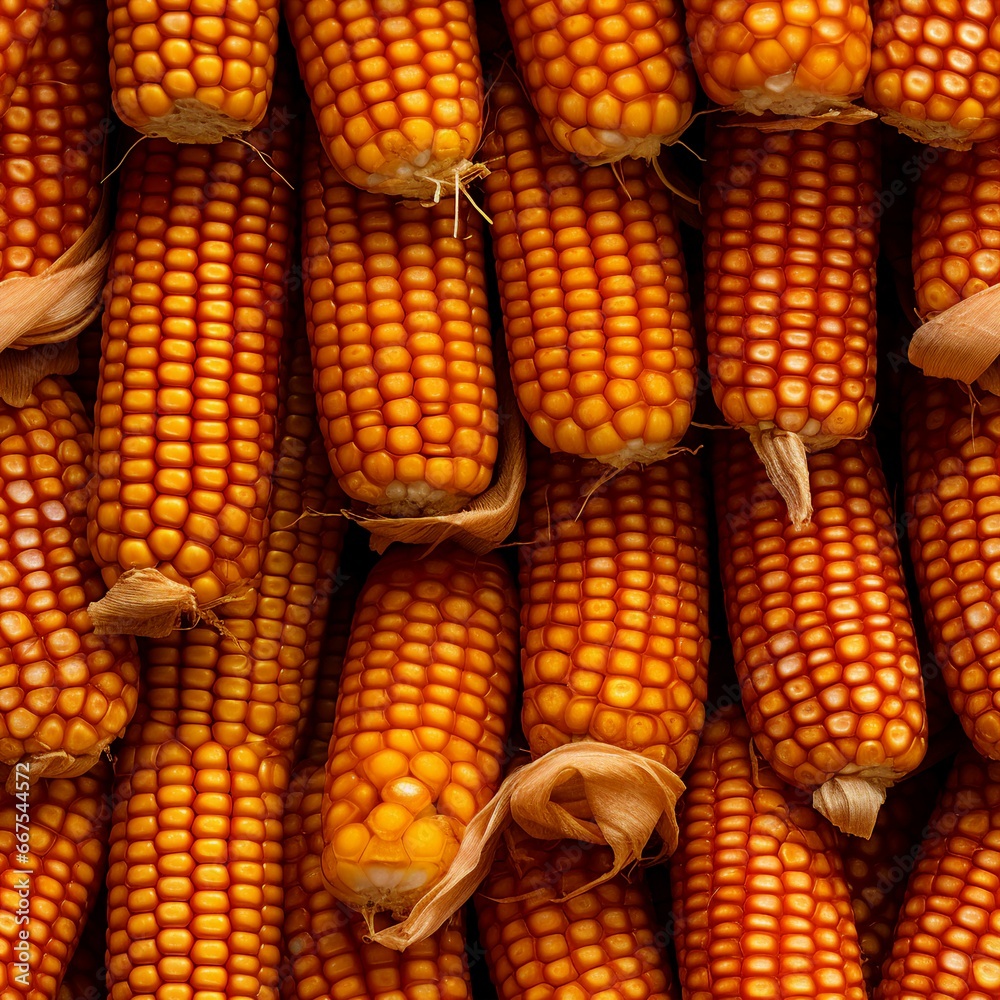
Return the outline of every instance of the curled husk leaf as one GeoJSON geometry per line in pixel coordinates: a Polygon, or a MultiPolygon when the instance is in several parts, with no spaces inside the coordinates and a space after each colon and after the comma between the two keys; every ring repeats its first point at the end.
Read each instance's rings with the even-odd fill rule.
{"type": "Polygon", "coordinates": [[[12,276],[0,282],[0,351],[13,347],[22,348],[65,341],[79,334],[100,312],[111,252],[111,236],[109,232],[112,198],[105,186],[97,213],[80,238],[44,271],[32,276],[12,276]]]}
{"type": "Polygon", "coordinates": [[[675,806],[685,787],[681,779],[662,763],[611,745],[584,741],[557,747],[536,760],[510,772],[489,804],[467,826],[458,851],[444,877],[413,906],[405,920],[371,934],[373,941],[400,951],[429,937],[470,898],[488,872],[499,843],[513,823],[538,841],[568,839],[609,846],[614,856],[611,868],[592,883],[578,889],[581,893],[637,862],[654,863],[668,856],[677,848],[678,834],[675,806]],[[652,835],[659,834],[660,845],[652,856],[643,854],[652,835]]]}
{"type": "Polygon", "coordinates": [[[366,512],[343,510],[344,516],[358,523],[371,534],[370,548],[381,555],[394,542],[428,546],[432,549],[447,539],[452,539],[473,553],[483,555],[493,550],[510,534],[516,524],[527,473],[526,440],[524,424],[515,401],[506,364],[497,367],[497,387],[501,424],[497,462],[493,482],[487,490],[471,500],[466,508],[455,513],[409,517],[392,518],[366,512]]]}
{"type": "Polygon", "coordinates": [[[871,837],[880,810],[885,801],[887,788],[892,783],[863,775],[835,775],[814,791],[812,801],[813,807],[836,827],[847,834],[867,839],[871,837]]]}
{"type": "Polygon", "coordinates": [[[42,344],[22,350],[13,349],[0,353],[0,401],[16,408],[23,408],[38,382],[50,375],[70,375],[80,366],[76,338],[59,343],[42,344]]]}

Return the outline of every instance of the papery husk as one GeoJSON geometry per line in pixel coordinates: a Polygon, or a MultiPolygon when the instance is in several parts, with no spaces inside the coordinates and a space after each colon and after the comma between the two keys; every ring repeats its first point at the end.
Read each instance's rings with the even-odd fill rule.
{"type": "Polygon", "coordinates": [[[800,435],[773,427],[752,426],[747,429],[756,452],[764,465],[769,480],[785,502],[792,525],[797,528],[804,527],[811,519],[813,513],[806,444],[800,435]]]}
{"type": "Polygon", "coordinates": [[[928,376],[954,379],[971,384],[986,377],[985,389],[999,395],[993,387],[999,381],[987,374],[1000,357],[1000,284],[981,290],[926,320],[915,332],[909,344],[908,359],[928,376]]]}
{"type": "Polygon", "coordinates": [[[112,235],[108,233],[113,203],[109,188],[105,186],[94,218],[79,239],[43,272],[32,276],[13,276],[0,282],[0,351],[13,347],[23,349],[37,345],[58,343],[76,336],[99,314],[112,250],[112,235]]]}
{"type": "Polygon", "coordinates": [[[722,123],[722,127],[746,127],[750,125],[759,132],[769,133],[800,130],[813,130],[832,122],[845,125],[856,125],[878,117],[877,113],[866,108],[851,104],[846,104],[814,115],[782,117],[769,112],[764,113],[759,119],[749,121],[744,117],[722,123]]]}
{"type": "Polygon", "coordinates": [[[199,604],[194,588],[171,580],[154,568],[126,569],[104,597],[87,606],[96,635],[129,635],[162,638],[179,628],[192,627],[200,621],[229,637],[234,638],[212,608],[246,597],[247,587],[241,587],[211,602],[199,604]]]}
{"type": "Polygon", "coordinates": [[[89,753],[81,755],[74,755],[60,749],[24,755],[19,763],[25,765],[22,769],[15,765],[3,765],[0,769],[0,775],[5,775],[4,786],[7,793],[12,796],[17,795],[19,783],[23,792],[22,779],[26,778],[30,786],[44,779],[76,777],[87,772],[98,763],[107,745],[102,745],[89,753]]]}
{"type": "Polygon", "coordinates": [[[459,850],[443,878],[416,903],[402,921],[370,935],[374,941],[398,951],[426,939],[471,897],[486,875],[505,831],[514,823],[530,836],[540,840],[568,839],[610,846],[614,859],[611,868],[594,881],[575,890],[574,895],[617,875],[623,868],[638,862],[655,863],[672,854],[679,840],[675,806],[685,787],[681,779],[663,764],[627,750],[588,740],[557,747],[536,760],[510,772],[489,804],[467,825],[459,850]],[[654,832],[662,843],[652,856],[643,854],[654,832]]]}
{"type": "Polygon", "coordinates": [[[450,538],[477,555],[484,555],[494,550],[512,531],[517,521],[521,497],[525,487],[527,469],[525,428],[512,389],[505,352],[496,352],[503,363],[497,366],[497,386],[499,411],[502,415],[497,462],[493,483],[485,492],[471,500],[468,506],[457,513],[394,518],[367,512],[344,510],[343,515],[370,532],[370,548],[381,555],[392,543],[427,544],[430,550],[450,538]]]}
{"type": "Polygon", "coordinates": [[[49,375],[70,375],[78,369],[79,361],[76,338],[58,343],[42,344],[22,350],[12,348],[0,354],[0,401],[16,408],[23,408],[38,382],[49,375]]]}
{"type": "Polygon", "coordinates": [[[887,789],[893,782],[878,776],[858,773],[831,777],[813,792],[812,804],[815,809],[837,828],[847,834],[865,839],[870,839],[877,819],[878,813],[885,801],[887,789]]]}

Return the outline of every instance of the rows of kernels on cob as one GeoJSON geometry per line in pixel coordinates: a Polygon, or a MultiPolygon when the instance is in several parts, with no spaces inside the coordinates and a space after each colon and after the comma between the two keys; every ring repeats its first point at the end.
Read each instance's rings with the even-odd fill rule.
{"type": "Polygon", "coordinates": [[[641,753],[682,774],[693,756],[704,719],[708,655],[708,553],[705,500],[698,457],[683,453],[638,470],[627,470],[601,486],[601,466],[565,455],[550,455],[534,444],[523,511],[519,552],[522,612],[523,731],[535,756],[568,742],[593,740],[641,753]]]}
{"type": "Polygon", "coordinates": [[[766,760],[785,781],[815,792],[816,807],[842,829],[868,837],[887,788],[921,764],[928,744],[922,680],[892,507],[873,442],[848,440],[808,458],[808,471],[814,510],[810,523],[796,528],[748,440],[726,433],[719,436],[714,468],[724,595],[738,678],[755,743],[766,760]]]}
{"type": "Polygon", "coordinates": [[[695,390],[695,351],[683,258],[671,196],[651,167],[632,159],[617,166],[586,167],[551,145],[516,80],[503,75],[490,91],[494,117],[484,148],[484,161],[492,172],[484,183],[487,211],[492,218],[493,246],[511,373],[519,407],[533,434],[550,449],[599,460],[616,468],[665,457],[684,435],[691,421],[695,390]]]}

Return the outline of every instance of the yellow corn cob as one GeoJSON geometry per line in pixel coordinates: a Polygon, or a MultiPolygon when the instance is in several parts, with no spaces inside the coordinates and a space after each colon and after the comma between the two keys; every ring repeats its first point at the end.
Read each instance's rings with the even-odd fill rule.
{"type": "MultiPolygon", "coordinates": [[[[433,989],[435,1000],[466,1000],[471,996],[461,911],[427,940],[400,953],[364,940],[368,930],[364,917],[336,900],[324,883],[320,863],[323,849],[322,806],[328,748],[334,722],[331,692],[335,698],[354,605],[353,595],[345,594],[336,598],[327,636],[327,647],[312,709],[311,738],[305,758],[296,766],[286,798],[284,819],[285,951],[291,967],[281,990],[285,1000],[312,1000],[321,995],[343,1000],[393,1000],[402,995],[416,998],[433,989]]],[[[388,915],[377,915],[373,925],[379,930],[389,924],[388,915]]]]}
{"type": "Polygon", "coordinates": [[[56,1000],[89,914],[99,893],[107,861],[106,844],[111,815],[110,807],[111,767],[103,760],[87,773],[70,778],[56,778],[30,786],[25,772],[21,772],[13,792],[0,791],[0,994],[6,1000],[56,1000]]]}
{"type": "Polygon", "coordinates": [[[508,570],[496,556],[477,557],[449,542],[418,561],[407,547],[391,549],[370,574],[358,602],[341,679],[334,734],[330,746],[323,806],[323,874],[337,899],[360,908],[401,910],[414,904],[446,871],[473,816],[491,799],[499,784],[516,680],[517,598],[508,570]]]}
{"type": "Polygon", "coordinates": [[[203,626],[151,643],[146,660],[144,717],[132,727],[120,758],[109,875],[109,1000],[174,1000],[178,982],[194,993],[221,994],[232,1000],[273,1000],[277,997],[282,922],[282,805],[302,713],[302,680],[316,675],[308,658],[318,656],[317,625],[322,626],[341,533],[337,519],[315,519],[307,514],[338,501],[328,486],[330,470],[306,459],[316,437],[311,386],[300,377],[290,380],[261,582],[254,596],[229,605],[223,623],[227,637],[203,626]]]}
{"type": "Polygon", "coordinates": [[[484,269],[482,221],[467,204],[456,226],[452,205],[414,206],[380,194],[364,194],[345,182],[325,160],[313,128],[306,146],[304,252],[307,325],[313,349],[321,422],[333,468],[345,493],[392,517],[456,512],[489,486],[498,449],[498,414],[484,269]]]}
{"type": "Polygon", "coordinates": [[[687,32],[693,61],[703,90],[716,104],[759,115],[766,111],[797,116],[808,116],[842,108],[861,95],[871,62],[872,21],[867,0],[821,0],[817,2],[750,0],[722,3],[711,0],[687,0],[687,32]]]}
{"type": "Polygon", "coordinates": [[[479,145],[483,122],[483,85],[473,4],[462,0],[286,0],[285,13],[323,145],[331,162],[346,180],[362,190],[422,200],[439,200],[444,189],[457,195],[462,184],[483,171],[469,161],[479,145]]]}
{"type": "Polygon", "coordinates": [[[534,444],[523,513],[520,547],[524,697],[521,723],[533,755],[539,756],[557,745],[587,739],[608,743],[646,755],[682,774],[695,751],[704,718],[708,654],[708,544],[698,459],[683,453],[636,471],[626,470],[594,492],[581,509],[581,495],[589,495],[589,483],[601,477],[600,465],[549,453],[534,444]]]}
{"type": "MultiPolygon", "coordinates": [[[[213,146],[176,146],[162,138],[139,143],[125,163],[119,196],[109,301],[106,306],[96,434],[97,489],[90,502],[88,536],[109,587],[130,569],[143,571],[135,610],[114,616],[113,628],[164,636],[183,613],[190,616],[258,579],[274,455],[279,351],[288,313],[285,279],[291,263],[293,195],[254,150],[232,140],[213,146]],[[142,599],[160,583],[174,605],[156,621],[142,599]]],[[[290,129],[273,129],[257,143],[283,172],[289,169],[294,138],[290,129]]]]}
{"type": "Polygon", "coordinates": [[[104,595],[104,588],[85,539],[89,455],[92,441],[82,404],[61,377],[41,379],[20,409],[0,402],[0,582],[0,766],[30,761],[32,780],[48,775],[83,773],[126,727],[137,704],[138,656],[131,636],[96,636],[86,605],[104,595]]]}
{"type": "Polygon", "coordinates": [[[485,949],[496,991],[503,1000],[530,1000],[538,996],[574,1000],[632,1000],[668,1000],[679,995],[667,953],[665,935],[657,927],[652,897],[639,869],[628,877],[621,873],[587,890],[586,886],[611,868],[612,856],[607,848],[570,841],[543,843],[519,833],[510,849],[499,853],[477,899],[481,945],[485,949]]]}
{"type": "Polygon", "coordinates": [[[271,94],[278,42],[279,0],[231,0],[222,4],[199,0],[107,0],[114,108],[125,123],[150,136],[158,136],[180,143],[213,143],[256,127],[264,117],[271,94]]]}
{"type": "Polygon", "coordinates": [[[568,0],[503,0],[501,5],[525,84],[550,141],[558,148],[574,154],[586,163],[600,164],[628,157],[655,158],[663,145],[680,136],[691,119],[696,83],[686,52],[681,5],[673,0],[617,0],[589,4],[568,0]]]}
{"type": "Polygon", "coordinates": [[[696,360],[684,264],[670,195],[649,166],[629,159],[616,166],[584,168],[550,145],[519,85],[507,74],[490,89],[497,119],[483,149],[491,174],[485,183],[508,350],[518,405],[536,438],[551,450],[592,458],[616,467],[663,458],[687,431],[693,406],[696,360]]]}

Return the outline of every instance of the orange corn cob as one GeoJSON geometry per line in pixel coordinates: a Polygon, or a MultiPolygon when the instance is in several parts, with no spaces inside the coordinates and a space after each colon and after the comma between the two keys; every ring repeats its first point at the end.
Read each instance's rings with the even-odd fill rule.
{"type": "Polygon", "coordinates": [[[728,424],[748,430],[799,525],[809,520],[809,503],[805,453],[830,447],[843,438],[864,435],[872,417],[875,386],[875,262],[878,254],[877,219],[871,210],[879,180],[877,149],[869,129],[828,124],[815,130],[765,134],[751,128],[715,128],[711,134],[703,193],[706,322],[713,395],[728,424]]]}
{"type": "Polygon", "coordinates": [[[844,866],[845,877],[850,891],[862,955],[862,967],[870,996],[881,980],[883,962],[891,949],[896,921],[905,893],[907,876],[919,852],[922,835],[935,803],[936,795],[951,768],[949,760],[909,781],[903,782],[889,790],[870,839],[838,834],[838,846],[844,866]]]}
{"type": "Polygon", "coordinates": [[[204,3],[197,0],[107,0],[114,108],[125,123],[150,136],[158,136],[180,143],[213,143],[254,128],[263,120],[271,94],[278,42],[279,0],[241,0],[225,3],[204,3]]]}
{"type": "Polygon", "coordinates": [[[94,218],[101,198],[106,139],[114,127],[109,117],[109,85],[106,67],[105,4],[96,0],[73,0],[72,4],[54,5],[46,14],[43,27],[31,46],[28,61],[10,98],[10,104],[0,122],[0,278],[39,274],[77,242],[94,218]]]}
{"type": "Polygon", "coordinates": [[[881,114],[883,120],[905,134],[920,141],[956,149],[968,149],[974,143],[990,140],[1000,134],[1000,39],[997,35],[996,12],[992,4],[964,4],[953,8],[940,5],[922,5],[900,0],[880,0],[872,6],[875,24],[871,68],[866,87],[866,103],[881,114]]]}
{"type": "MultiPolygon", "coordinates": [[[[311,737],[305,757],[295,768],[286,800],[284,818],[285,952],[291,967],[281,990],[285,1000],[313,1000],[320,995],[341,1000],[396,1000],[402,995],[418,997],[435,988],[434,1000],[467,1000],[471,997],[461,911],[431,938],[400,953],[364,940],[368,931],[364,917],[335,899],[326,886],[320,869],[323,848],[322,805],[329,740],[333,732],[334,713],[329,694],[335,695],[348,638],[353,595],[335,601],[327,639],[326,658],[318,680],[317,695],[312,708],[311,737]]],[[[380,930],[389,924],[388,915],[377,915],[373,924],[380,930]]]]}
{"type": "Polygon", "coordinates": [[[88,773],[69,778],[56,778],[30,786],[23,771],[13,792],[0,791],[0,994],[7,1000],[55,1000],[104,877],[110,810],[111,767],[102,760],[88,773]]]}
{"type": "Polygon", "coordinates": [[[330,744],[323,807],[323,873],[335,897],[354,906],[398,911],[411,905],[440,879],[453,858],[469,821],[492,797],[499,784],[514,695],[517,665],[517,596],[507,569],[497,556],[478,557],[448,542],[418,562],[410,549],[396,547],[371,572],[358,601],[341,679],[334,734],[330,744]]]}
{"type": "Polygon", "coordinates": [[[843,831],[869,837],[886,789],[921,763],[927,747],[927,722],[921,673],[891,502],[873,442],[845,440],[833,449],[808,457],[814,512],[812,521],[801,529],[792,526],[784,504],[745,437],[722,434],[715,462],[720,555],[730,636],[748,722],[760,752],[783,780],[814,793],[814,806],[843,831]]]}
{"type": "MultiPolygon", "coordinates": [[[[917,184],[912,243],[912,271],[918,315],[926,321],[1000,282],[1000,262],[997,251],[1000,239],[1000,140],[977,144],[967,151],[928,150],[938,154],[923,171],[917,184]]],[[[996,306],[988,296],[981,296],[968,304],[964,322],[951,324],[950,318],[922,329],[909,344],[909,360],[929,374],[959,378],[968,384],[974,381],[995,394],[1000,394],[1000,346],[989,335],[989,318],[996,306]],[[983,327],[983,335],[970,345],[969,328],[983,327]]]]}
{"type": "Polygon", "coordinates": [[[695,388],[695,352],[684,264],[670,195],[649,166],[631,159],[611,166],[585,168],[551,146],[517,83],[506,75],[490,89],[497,119],[483,150],[492,174],[485,182],[509,358],[519,407],[536,438],[551,450],[596,459],[616,467],[663,458],[686,432],[691,418],[695,388]]]}
{"type": "MultiPolygon", "coordinates": [[[[128,570],[145,570],[140,590],[149,592],[151,569],[176,599],[178,609],[153,625],[151,612],[140,602],[128,617],[116,617],[137,634],[166,635],[183,609],[192,618],[205,606],[232,596],[258,578],[274,455],[279,353],[288,311],[285,278],[291,263],[293,195],[253,150],[233,140],[213,146],[176,146],[161,138],[139,143],[125,163],[119,196],[109,301],[106,308],[96,433],[97,488],[89,509],[89,540],[110,587],[128,570]]],[[[281,171],[289,170],[294,136],[284,128],[257,142],[281,171]]]]}
{"type": "Polygon", "coordinates": [[[583,5],[572,0],[504,0],[501,4],[522,76],[548,138],[557,147],[595,165],[629,157],[656,158],[662,145],[679,137],[691,119],[695,94],[695,78],[687,57],[680,4],[672,0],[621,0],[583,5]]]}
{"type": "Polygon", "coordinates": [[[0,115],[7,110],[21,73],[28,61],[35,40],[51,18],[58,16],[59,4],[54,0],[8,0],[0,13],[0,115]]]}
{"type": "Polygon", "coordinates": [[[729,4],[708,0],[687,0],[687,32],[693,61],[704,92],[718,104],[758,115],[766,111],[797,116],[808,116],[842,108],[861,95],[871,60],[872,22],[866,0],[818,0],[817,4],[788,0],[777,4],[760,0],[741,0],[729,4]]]}
{"type": "Polygon", "coordinates": [[[482,221],[467,205],[456,226],[451,203],[425,207],[403,203],[385,195],[362,193],[344,181],[324,158],[313,128],[305,153],[304,287],[322,427],[333,468],[345,493],[392,517],[456,512],[489,486],[498,449],[498,416],[484,267],[482,221]]]}
{"type": "Polygon", "coordinates": [[[989,394],[973,402],[966,387],[953,381],[921,380],[907,396],[904,440],[906,505],[911,552],[929,636],[949,690],[952,705],[967,735],[983,755],[1000,760],[1000,629],[996,609],[1000,587],[997,582],[997,515],[1000,511],[1000,462],[1000,398],[989,394]]]}
{"type": "Polygon", "coordinates": [[[611,853],[607,848],[571,841],[544,843],[521,834],[515,842],[516,857],[502,849],[476,898],[481,942],[489,963],[492,979],[501,1000],[529,1000],[533,997],[571,998],[575,1000],[641,998],[645,1000],[668,1000],[679,996],[662,933],[658,931],[652,898],[639,869],[628,878],[621,873],[593,888],[584,888],[612,867],[611,853]]]}
{"type": "Polygon", "coordinates": [[[102,596],[105,590],[85,539],[89,455],[92,443],[90,423],[79,400],[61,377],[40,380],[21,409],[0,402],[0,692],[0,770],[22,761],[30,763],[32,780],[48,775],[74,775],[87,771],[105,748],[125,730],[137,704],[138,656],[130,636],[96,636],[86,605],[102,596]]]}
{"type": "Polygon", "coordinates": [[[700,748],[686,777],[687,787],[680,813],[681,842],[671,861],[674,935],[684,1000],[749,999],[767,997],[814,997],[826,1000],[865,1000],[857,932],[833,829],[764,764],[754,765],[749,728],[737,708],[708,720],[700,748]]]}
{"type": "MultiPolygon", "coordinates": [[[[177,632],[148,646],[143,714],[129,732],[117,769],[118,779],[109,872],[109,1000],[177,1000],[178,983],[194,993],[222,994],[231,1000],[277,1000],[282,928],[282,812],[296,738],[301,730],[303,679],[316,676],[308,657],[318,655],[317,633],[321,635],[342,529],[307,514],[333,504],[329,468],[316,465],[314,396],[306,379],[288,379],[277,471],[260,585],[249,598],[226,606],[225,637],[207,626],[177,632]]],[[[292,358],[304,357],[301,337],[292,358]]]]}
{"type": "Polygon", "coordinates": [[[874,993],[875,1000],[928,1000],[944,997],[980,998],[996,996],[1000,988],[1000,959],[997,930],[1000,914],[995,888],[1000,880],[1000,763],[987,761],[970,749],[958,757],[927,827],[907,889],[880,986],[874,993]]]}
{"type": "Polygon", "coordinates": [[[285,13],[324,149],[343,178],[364,191],[437,202],[445,189],[457,197],[462,184],[483,172],[470,161],[479,144],[482,130],[484,90],[473,6],[469,0],[286,0],[285,13]]]}
{"type": "MultiPolygon", "coordinates": [[[[68,967],[57,995],[57,1000],[103,1000],[107,995],[106,980],[107,887],[102,884],[92,904],[92,909],[85,922],[78,946],[68,967]]],[[[110,820],[110,805],[107,814],[110,820]]]]}
{"type": "Polygon", "coordinates": [[[535,757],[565,743],[590,739],[644,754],[683,774],[695,751],[704,719],[708,654],[708,543],[700,463],[690,454],[680,453],[663,462],[623,472],[591,494],[588,485],[602,475],[597,463],[548,454],[536,445],[532,454],[521,528],[520,571],[524,693],[521,725],[535,757]]]}

